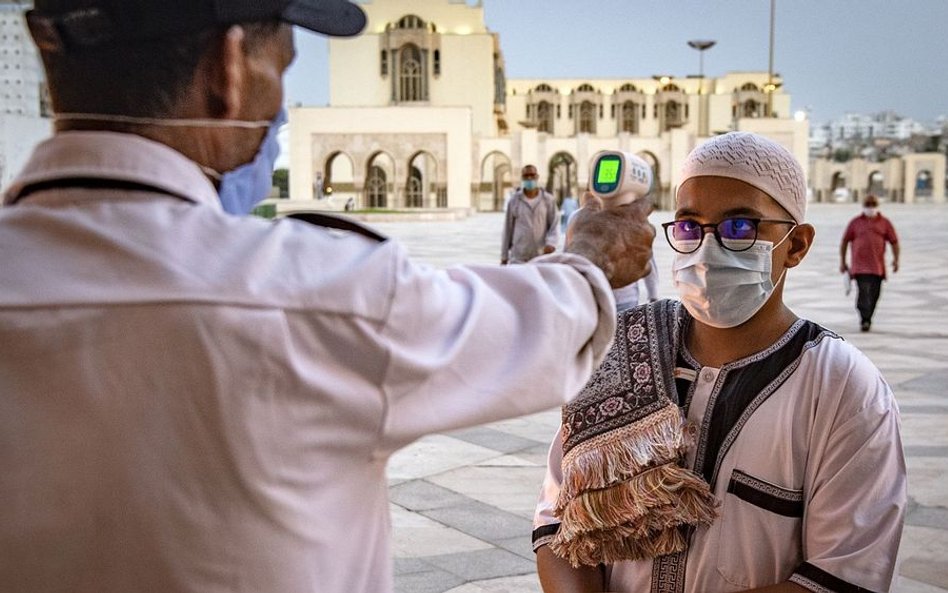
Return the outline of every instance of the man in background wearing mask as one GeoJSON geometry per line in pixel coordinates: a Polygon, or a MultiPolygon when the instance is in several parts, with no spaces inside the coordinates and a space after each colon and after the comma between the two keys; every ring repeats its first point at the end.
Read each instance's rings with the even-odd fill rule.
{"type": "Polygon", "coordinates": [[[750,133],[731,133],[713,138],[691,152],[684,165],[674,221],[663,225],[675,256],[672,273],[681,301],[663,300],[620,313],[614,346],[578,398],[564,407],[562,426],[551,448],[547,474],[535,513],[534,545],[544,593],[583,592],[652,593],[890,591],[906,503],[906,479],[895,396],[873,364],[853,346],[818,324],[796,317],[781,298],[789,271],[801,263],[813,242],[814,228],[805,222],[806,196],[803,170],[788,150],[767,139],[750,133]]]}
{"type": "Polygon", "coordinates": [[[245,214],[269,192],[277,127],[284,121],[282,77],[294,56],[292,24],[330,35],[356,35],[366,24],[360,7],[341,0],[38,0],[26,19],[43,58],[56,118],[56,135],[39,146],[3,198],[0,229],[0,590],[36,593],[194,592],[387,593],[394,587],[385,467],[391,453],[424,435],[547,409],[573,398],[612,341],[615,313],[609,284],[625,284],[644,274],[654,233],[642,209],[593,210],[577,225],[578,241],[564,252],[516,268],[458,267],[446,271],[412,264],[402,247],[369,231],[340,233],[290,220],[271,222],[245,214]]]}
{"type": "Polygon", "coordinates": [[[867,333],[870,329],[873,316],[881,291],[882,282],[886,279],[885,250],[886,243],[892,246],[892,272],[898,272],[900,251],[897,235],[891,222],[878,212],[878,201],[876,196],[869,194],[864,201],[862,214],[850,221],[843,235],[840,247],[840,273],[848,273],[850,277],[856,280],[857,288],[856,307],[860,316],[860,330],[867,333]],[[847,249],[852,244],[851,265],[846,265],[847,249]]]}
{"type": "Polygon", "coordinates": [[[520,189],[508,201],[502,240],[501,261],[503,265],[510,263],[525,263],[540,255],[554,253],[559,239],[559,214],[554,197],[538,186],[538,173],[535,166],[527,165],[522,170],[522,183],[520,189]]]}

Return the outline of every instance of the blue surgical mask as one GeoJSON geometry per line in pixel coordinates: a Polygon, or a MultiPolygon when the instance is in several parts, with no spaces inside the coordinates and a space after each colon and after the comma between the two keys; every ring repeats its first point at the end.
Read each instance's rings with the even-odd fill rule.
{"type": "Polygon", "coordinates": [[[250,213],[256,205],[268,196],[272,187],[272,177],[275,163],[281,151],[277,137],[280,127],[287,122],[287,112],[283,107],[272,121],[255,157],[252,161],[220,175],[218,193],[223,208],[226,212],[237,215],[245,215],[250,213]]]}
{"type": "Polygon", "coordinates": [[[529,191],[537,189],[538,185],[536,180],[532,179],[522,180],[522,190],[529,191]]]}

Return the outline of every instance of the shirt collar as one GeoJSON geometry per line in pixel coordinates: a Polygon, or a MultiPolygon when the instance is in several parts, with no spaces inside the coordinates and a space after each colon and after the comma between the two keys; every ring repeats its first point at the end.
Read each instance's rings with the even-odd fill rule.
{"type": "Polygon", "coordinates": [[[222,208],[216,190],[197,164],[169,146],[133,134],[98,131],[73,131],[59,133],[37,146],[23,170],[3,196],[3,204],[11,204],[25,187],[33,184],[77,177],[114,180],[141,183],[176,196],[184,196],[196,203],[222,208]]]}

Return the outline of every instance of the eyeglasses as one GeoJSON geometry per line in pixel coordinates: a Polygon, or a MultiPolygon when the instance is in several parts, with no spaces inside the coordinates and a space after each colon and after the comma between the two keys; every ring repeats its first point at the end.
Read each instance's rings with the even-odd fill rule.
{"type": "Polygon", "coordinates": [[[723,248],[730,251],[739,252],[748,250],[756,243],[760,223],[787,224],[797,226],[796,222],[790,220],[738,217],[732,217],[713,224],[701,224],[692,220],[678,220],[662,224],[667,242],[676,251],[683,254],[688,254],[697,251],[701,245],[706,234],[706,229],[711,229],[716,240],[723,248]]]}

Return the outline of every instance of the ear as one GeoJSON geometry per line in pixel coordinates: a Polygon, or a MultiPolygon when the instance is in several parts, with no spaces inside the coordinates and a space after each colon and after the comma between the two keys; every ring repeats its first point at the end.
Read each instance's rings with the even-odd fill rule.
{"type": "Polygon", "coordinates": [[[813,242],[815,234],[815,228],[809,224],[800,224],[792,231],[791,236],[787,239],[789,246],[786,258],[784,264],[786,268],[796,267],[806,256],[813,242]]]}
{"type": "Polygon", "coordinates": [[[215,50],[207,52],[201,66],[207,82],[206,88],[207,92],[208,110],[211,115],[223,119],[239,119],[245,98],[246,55],[243,48],[245,33],[241,26],[235,25],[228,28],[220,39],[215,50]]]}

